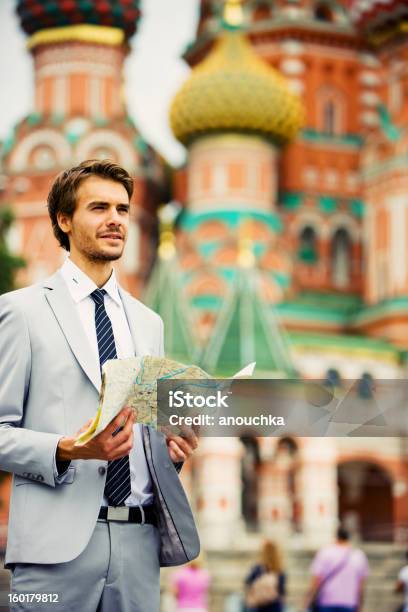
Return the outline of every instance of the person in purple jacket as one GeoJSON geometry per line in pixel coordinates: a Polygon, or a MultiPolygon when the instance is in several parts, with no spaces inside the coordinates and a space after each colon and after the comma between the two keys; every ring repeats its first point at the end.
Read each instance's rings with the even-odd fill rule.
{"type": "MultiPolygon", "coordinates": [[[[337,539],[335,543],[320,550],[316,555],[311,566],[312,581],[306,599],[306,609],[310,609],[311,603],[317,601],[317,608],[319,612],[361,612],[362,608],[365,581],[369,573],[368,561],[363,551],[353,547],[350,543],[348,532],[343,528],[339,528],[337,532],[337,539]]],[[[316,609],[316,602],[313,607],[316,609]]]]}

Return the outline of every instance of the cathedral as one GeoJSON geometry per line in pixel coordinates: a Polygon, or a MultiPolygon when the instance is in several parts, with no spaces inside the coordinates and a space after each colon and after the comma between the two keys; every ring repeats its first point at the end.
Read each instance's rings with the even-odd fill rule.
{"type": "MultiPolygon", "coordinates": [[[[201,0],[197,29],[182,57],[192,70],[169,107],[169,120],[174,136],[186,147],[186,163],[173,169],[142,137],[127,110],[123,92],[123,66],[145,2],[137,0],[63,0],[17,0],[16,9],[33,61],[35,92],[31,113],[20,121],[9,138],[2,143],[0,205],[11,206],[17,219],[9,238],[10,248],[28,261],[15,280],[20,287],[43,279],[61,265],[64,255],[53,237],[45,204],[50,182],[59,171],[87,158],[110,158],[123,165],[134,176],[135,189],[129,239],[117,273],[123,286],[160,313],[165,323],[167,355],[187,363],[196,363],[214,375],[226,377],[255,360],[257,378],[325,380],[340,390],[352,382],[355,395],[368,398],[384,381],[405,379],[408,360],[408,85],[408,10],[404,1],[388,3],[374,0],[201,0]]],[[[197,516],[205,549],[233,549],[237,542],[263,533],[282,541],[311,548],[330,541],[337,524],[344,524],[361,542],[408,542],[408,447],[404,438],[315,438],[283,437],[204,438],[182,475],[197,516]]],[[[8,479],[2,478],[2,498],[7,499],[8,479]]],[[[0,520],[6,524],[7,505],[0,507],[0,520]]]]}

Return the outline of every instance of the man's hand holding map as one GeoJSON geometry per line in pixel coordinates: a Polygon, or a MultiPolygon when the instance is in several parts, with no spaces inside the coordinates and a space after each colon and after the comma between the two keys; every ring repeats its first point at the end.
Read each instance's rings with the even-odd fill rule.
{"type": "MultiPolygon", "coordinates": [[[[185,365],[170,359],[148,356],[125,359],[116,359],[108,361],[103,365],[102,380],[98,409],[94,419],[87,429],[79,435],[76,441],[76,446],[81,446],[104,430],[105,428],[126,404],[134,409],[136,414],[135,422],[157,427],[157,381],[173,379],[192,380],[210,380],[212,377],[199,367],[192,365],[185,365]]],[[[235,378],[253,375],[254,362],[233,376],[235,378]]]]}

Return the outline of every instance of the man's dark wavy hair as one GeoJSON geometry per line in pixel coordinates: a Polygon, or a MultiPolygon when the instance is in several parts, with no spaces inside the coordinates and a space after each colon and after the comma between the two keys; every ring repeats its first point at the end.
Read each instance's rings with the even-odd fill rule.
{"type": "Polygon", "coordinates": [[[61,247],[70,252],[70,247],[68,235],[62,231],[58,224],[57,218],[57,214],[61,212],[67,215],[71,218],[75,210],[77,189],[83,180],[91,176],[97,176],[106,179],[112,180],[122,184],[125,188],[128,194],[130,200],[132,196],[134,187],[133,180],[126,170],[111,160],[106,159],[104,160],[87,160],[74,167],[60,173],[56,178],[52,186],[47,199],[48,205],[48,210],[51,221],[54,234],[58,241],[61,247]]]}

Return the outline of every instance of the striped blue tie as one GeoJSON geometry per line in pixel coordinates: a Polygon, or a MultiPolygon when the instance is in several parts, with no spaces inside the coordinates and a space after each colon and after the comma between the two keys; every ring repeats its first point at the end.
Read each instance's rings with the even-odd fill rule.
{"type": "MultiPolygon", "coordinates": [[[[110,359],[116,359],[117,355],[114,336],[111,322],[105,308],[104,301],[106,290],[97,289],[90,294],[95,304],[95,323],[100,363],[101,370],[104,363],[110,359]]],[[[124,457],[108,462],[107,477],[104,491],[110,505],[115,506],[124,505],[124,502],[131,493],[131,487],[129,457],[124,455],[124,457]]]]}

